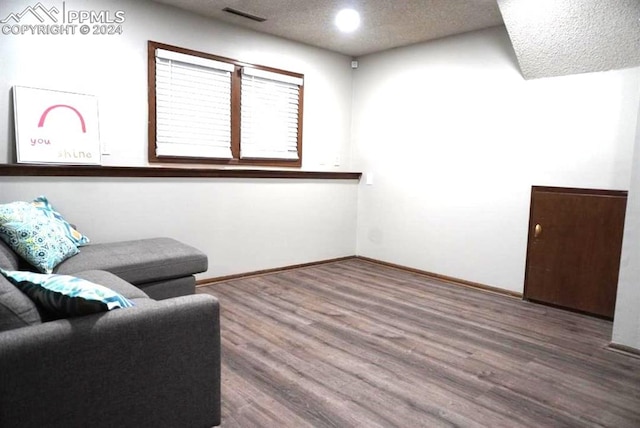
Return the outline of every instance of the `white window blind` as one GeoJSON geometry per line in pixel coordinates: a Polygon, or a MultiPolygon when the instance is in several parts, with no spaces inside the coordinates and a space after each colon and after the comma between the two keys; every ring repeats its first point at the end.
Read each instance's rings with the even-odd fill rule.
{"type": "Polygon", "coordinates": [[[303,84],[303,79],[291,76],[248,67],[244,67],[242,71],[241,108],[241,137],[240,158],[279,159],[298,160],[298,139],[300,88],[303,84]]]}
{"type": "Polygon", "coordinates": [[[231,75],[235,65],[223,62],[156,48],[156,156],[167,156],[219,158],[231,158],[231,75]]]}

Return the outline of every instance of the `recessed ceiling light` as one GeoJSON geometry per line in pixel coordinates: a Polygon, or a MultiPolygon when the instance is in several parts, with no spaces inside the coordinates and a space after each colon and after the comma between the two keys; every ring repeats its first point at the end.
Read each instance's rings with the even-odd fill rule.
{"type": "Polygon", "coordinates": [[[343,9],[336,15],[335,22],[336,26],[343,32],[352,32],[356,30],[359,26],[360,22],[360,16],[358,12],[352,9],[343,9]]]}

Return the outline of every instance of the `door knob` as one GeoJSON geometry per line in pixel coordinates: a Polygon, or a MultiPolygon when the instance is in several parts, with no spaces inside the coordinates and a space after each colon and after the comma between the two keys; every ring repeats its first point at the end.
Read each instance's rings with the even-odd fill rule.
{"type": "Polygon", "coordinates": [[[542,231],[542,226],[540,224],[536,224],[534,230],[534,237],[537,238],[541,235],[542,231]]]}

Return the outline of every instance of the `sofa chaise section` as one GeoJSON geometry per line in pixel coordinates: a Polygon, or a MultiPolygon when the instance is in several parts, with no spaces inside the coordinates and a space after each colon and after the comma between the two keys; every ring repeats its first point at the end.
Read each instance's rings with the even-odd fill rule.
{"type": "MultiPolygon", "coordinates": [[[[65,260],[54,269],[54,273],[68,275],[87,270],[104,270],[110,272],[141,289],[152,298],[157,300],[195,293],[195,274],[206,271],[208,263],[207,256],[195,248],[171,238],[155,238],[106,243],[91,244],[80,247],[80,253],[65,260]]],[[[0,241],[0,267],[17,270],[34,270],[29,264],[17,256],[4,242],[0,241]]]]}

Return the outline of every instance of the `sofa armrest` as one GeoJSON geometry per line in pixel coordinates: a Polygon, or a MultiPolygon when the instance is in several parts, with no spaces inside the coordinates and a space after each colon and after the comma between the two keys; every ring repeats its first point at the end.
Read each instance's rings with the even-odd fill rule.
{"type": "Polygon", "coordinates": [[[219,305],[217,299],[209,295],[190,295],[141,305],[134,308],[122,309],[100,314],[50,322],[0,333],[0,426],[5,427],[168,427],[172,426],[208,427],[220,424],[220,346],[219,305]]]}

